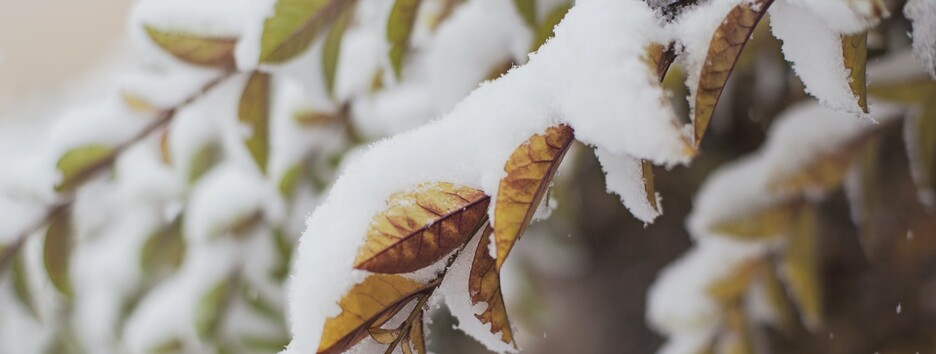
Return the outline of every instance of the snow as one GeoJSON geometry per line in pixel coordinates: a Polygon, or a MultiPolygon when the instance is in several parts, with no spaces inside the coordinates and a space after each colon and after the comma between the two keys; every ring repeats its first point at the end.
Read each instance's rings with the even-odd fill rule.
{"type": "Polygon", "coordinates": [[[608,191],[619,195],[622,202],[633,215],[645,223],[652,223],[656,217],[662,214],[660,197],[658,193],[653,196],[659,209],[655,209],[650,203],[644,186],[647,181],[644,180],[641,162],[633,157],[625,155],[621,156],[611,154],[598,147],[595,151],[606,177],[606,184],[608,191]]]}
{"type": "MultiPolygon", "coordinates": [[[[352,270],[352,262],[372,217],[384,207],[384,200],[393,192],[405,190],[425,181],[447,181],[480,189],[495,197],[505,162],[513,150],[533,134],[542,133],[547,127],[560,123],[571,124],[579,141],[602,147],[615,154],[627,154],[669,165],[686,162],[689,158],[682,135],[673,125],[673,112],[664,104],[663,93],[641,58],[655,31],[656,20],[649,7],[638,1],[591,0],[578,3],[556,29],[557,36],[532,57],[527,65],[515,68],[499,80],[483,84],[444,117],[429,124],[375,144],[336,181],[328,198],[309,219],[307,232],[301,237],[290,299],[293,340],[289,349],[300,352],[311,352],[316,348],[326,319],[340,313],[337,302],[348,289],[365,276],[364,272],[352,270]],[[633,35],[613,41],[597,40],[609,33],[627,33],[633,35]]],[[[472,308],[448,304],[456,318],[475,313],[472,308]]],[[[472,337],[483,338],[482,330],[469,330],[472,337]]],[[[498,343],[485,341],[487,347],[495,347],[498,343]]]]}
{"type": "Polygon", "coordinates": [[[909,0],[904,7],[904,13],[906,17],[912,21],[913,31],[912,36],[914,54],[923,65],[931,76],[936,80],[936,2],[929,0],[909,0]]]}
{"type": "Polygon", "coordinates": [[[805,86],[805,91],[817,99],[823,104],[838,110],[855,113],[861,112],[856,96],[849,86],[849,71],[844,65],[841,38],[842,33],[829,28],[826,19],[817,16],[806,8],[778,1],[769,9],[771,29],[774,35],[782,41],[783,54],[805,86]]]}

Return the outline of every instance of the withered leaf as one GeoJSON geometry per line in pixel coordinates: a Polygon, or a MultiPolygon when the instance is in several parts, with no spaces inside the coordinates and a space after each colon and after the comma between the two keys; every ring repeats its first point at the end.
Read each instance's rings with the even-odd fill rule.
{"type": "Polygon", "coordinates": [[[52,283],[58,291],[68,299],[73,298],[73,289],[70,274],[69,275],[71,258],[75,242],[75,237],[70,212],[57,213],[50,222],[46,233],[46,237],[43,250],[43,258],[47,273],[52,283]]]}
{"type": "Polygon", "coordinates": [[[815,208],[810,205],[802,207],[796,218],[785,252],[783,253],[782,268],[788,291],[798,308],[805,326],[811,330],[817,330],[822,323],[823,308],[818,248],[818,222],[815,208]]]}
{"type": "Polygon", "coordinates": [[[799,201],[791,201],[765,207],[730,219],[717,222],[711,229],[713,232],[725,235],[734,238],[745,240],[760,240],[779,236],[788,230],[795,219],[800,205],[799,201]]]}
{"type": "Polygon", "coordinates": [[[483,312],[475,315],[482,323],[491,325],[490,331],[494,334],[501,333],[501,340],[509,344],[515,344],[502,293],[498,267],[496,268],[496,261],[490,254],[489,250],[492,228],[487,224],[482,234],[473,259],[468,280],[469,294],[472,304],[483,303],[487,306],[483,312]]]}
{"type": "Polygon", "coordinates": [[[54,188],[59,192],[66,192],[71,191],[85,182],[93,176],[91,172],[95,166],[113,158],[114,150],[109,146],[97,144],[92,144],[81,146],[68,151],[59,160],[56,166],[61,175],[61,179],[54,188]]]}
{"type": "Polygon", "coordinates": [[[408,342],[403,347],[405,352],[407,352],[406,348],[411,347],[414,354],[427,354],[424,330],[424,326],[423,313],[420,309],[420,311],[416,318],[412,324],[407,338],[408,342]]]}
{"type": "Polygon", "coordinates": [[[390,44],[389,59],[395,75],[399,79],[401,76],[404,57],[409,48],[410,37],[412,33],[421,0],[396,0],[393,6],[388,20],[387,31],[387,39],[390,44]]]}
{"type": "Polygon", "coordinates": [[[479,190],[444,182],[421,184],[412,190],[391,195],[387,202],[388,208],[376,216],[372,222],[365,243],[359,251],[355,263],[355,268],[378,273],[406,273],[421,269],[434,263],[460,246],[476,232],[486,218],[490,198],[479,190]]]}
{"type": "Polygon", "coordinates": [[[520,238],[529,224],[552,178],[574,138],[573,129],[565,124],[548,128],[544,134],[535,134],[516,149],[505,164],[506,177],[501,180],[495,206],[495,219],[494,224],[495,244],[497,251],[497,269],[501,268],[514,243],[520,238]]]}
{"type": "Polygon", "coordinates": [[[742,50],[765,12],[774,0],[758,0],[751,2],[744,2],[734,7],[727,15],[713,35],[700,75],[696,93],[694,110],[692,120],[694,128],[695,145],[698,147],[714,112],[717,103],[736,62],[740,56],[742,50]]]}
{"type": "Polygon", "coordinates": [[[342,9],[330,30],[323,45],[321,61],[326,87],[330,95],[334,95],[334,88],[335,78],[337,73],[340,53],[345,30],[349,27],[350,20],[354,13],[354,5],[342,9]]]}
{"type": "Polygon", "coordinates": [[[334,354],[343,352],[370,335],[369,328],[378,327],[393,316],[425,290],[423,284],[398,275],[375,274],[369,276],[349,290],[339,302],[342,311],[338,316],[327,319],[324,328],[317,354],[334,354]]]}
{"type": "Polygon", "coordinates": [[[665,76],[671,64],[672,64],[676,57],[675,51],[669,46],[657,43],[653,43],[647,47],[647,53],[644,59],[651,71],[655,73],[661,82],[665,76]]]}
{"type": "Polygon", "coordinates": [[[400,328],[390,329],[386,329],[378,327],[368,328],[368,334],[377,342],[381,344],[389,345],[397,341],[402,331],[400,328]]]}
{"type": "Polygon", "coordinates": [[[642,175],[644,183],[645,196],[649,204],[655,211],[660,212],[659,207],[655,189],[654,176],[653,168],[652,163],[646,160],[641,160],[642,175]]]}
{"type": "Polygon", "coordinates": [[[147,25],[145,29],[150,38],[164,50],[178,59],[191,64],[201,66],[225,68],[231,68],[235,67],[234,49],[238,39],[227,37],[210,37],[176,31],[163,31],[147,25]]]}
{"type": "Polygon", "coordinates": [[[866,81],[867,41],[867,32],[857,33],[859,34],[847,35],[843,35],[841,39],[844,64],[845,68],[849,71],[849,85],[852,92],[857,99],[858,106],[864,113],[868,113],[866,81]]]}
{"type": "Polygon", "coordinates": [[[250,128],[250,135],[245,141],[245,145],[261,171],[266,172],[269,153],[269,145],[270,79],[269,74],[254,71],[248,79],[240,99],[238,112],[239,120],[250,128]]]}

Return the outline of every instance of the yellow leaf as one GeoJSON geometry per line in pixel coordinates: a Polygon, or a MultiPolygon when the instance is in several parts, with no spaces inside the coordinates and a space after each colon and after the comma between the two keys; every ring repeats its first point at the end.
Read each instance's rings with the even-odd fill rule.
{"type": "Polygon", "coordinates": [[[548,128],[544,135],[537,134],[531,137],[514,151],[506,163],[504,168],[507,175],[500,182],[495,208],[494,230],[497,253],[497,266],[499,270],[515,242],[521,237],[532,218],[552,178],[574,138],[573,128],[564,125],[548,128]]]}
{"type": "Polygon", "coordinates": [[[104,145],[96,144],[91,144],[72,149],[64,154],[57,163],[57,168],[61,174],[61,181],[56,185],[55,190],[59,192],[66,192],[71,191],[84,183],[93,176],[93,172],[98,165],[106,163],[114,158],[114,152],[112,148],[104,145]]]}
{"type": "Polygon", "coordinates": [[[789,292],[796,305],[807,328],[814,331],[818,329],[822,322],[823,307],[821,285],[822,286],[820,271],[818,248],[819,240],[817,215],[814,207],[808,205],[801,208],[797,216],[783,257],[782,268],[789,292]]]}
{"type": "Polygon", "coordinates": [[[788,301],[785,288],[782,282],[777,275],[775,262],[768,262],[765,267],[762,267],[758,277],[762,282],[767,302],[773,313],[774,317],[773,325],[786,335],[792,335],[795,328],[794,324],[795,320],[792,304],[788,301]]]}
{"type": "Polygon", "coordinates": [[[349,6],[342,9],[325,40],[322,51],[322,68],[325,79],[326,87],[330,95],[334,96],[334,87],[336,74],[338,69],[339,57],[345,30],[346,30],[354,13],[354,6],[349,6]]]}
{"type": "Polygon", "coordinates": [[[424,325],[423,314],[421,310],[412,324],[407,338],[407,342],[403,346],[405,352],[407,348],[411,347],[414,354],[427,354],[425,338],[423,329],[424,325]]]}
{"type": "Polygon", "coordinates": [[[740,263],[738,267],[725,277],[716,281],[708,286],[707,291],[709,296],[723,303],[728,303],[737,301],[742,297],[749,287],[752,281],[758,273],[760,269],[764,267],[763,261],[759,259],[740,263]]]}
{"type": "Polygon", "coordinates": [[[250,135],[245,141],[246,147],[261,171],[266,172],[269,149],[269,121],[270,99],[270,78],[268,74],[259,72],[253,72],[247,82],[240,99],[238,112],[239,120],[250,128],[250,135]]]}
{"type": "Polygon", "coordinates": [[[374,274],[366,278],[360,283],[351,288],[339,302],[342,311],[338,316],[327,319],[324,328],[317,354],[334,354],[343,352],[356,344],[369,335],[369,329],[383,324],[425,290],[424,285],[420,283],[401,276],[382,274],[374,274]]]}
{"type": "Polygon", "coordinates": [[[415,22],[421,0],[395,0],[388,20],[387,31],[387,39],[391,47],[389,53],[390,62],[395,75],[398,79],[401,77],[403,60],[406,53],[409,48],[409,42],[415,22]]]}
{"type": "Polygon", "coordinates": [[[847,173],[861,147],[880,130],[876,130],[844,143],[841,147],[833,151],[817,153],[812,159],[791,172],[780,173],[774,174],[768,184],[771,191],[790,191],[795,192],[824,191],[838,188],[842,184],[847,173]]]}
{"type": "Polygon", "coordinates": [[[396,341],[399,337],[401,333],[401,329],[398,328],[394,329],[386,329],[378,327],[368,328],[368,334],[377,342],[381,344],[389,345],[396,341]]]}
{"type": "Polygon", "coordinates": [[[194,65],[223,68],[231,68],[235,67],[234,50],[238,39],[227,37],[207,37],[185,32],[160,30],[145,24],[145,29],[152,40],[164,50],[180,60],[194,65]]]}
{"type": "Polygon", "coordinates": [[[554,35],[554,28],[565,16],[568,11],[572,7],[572,3],[565,3],[557,6],[551,11],[535,30],[535,34],[534,41],[531,46],[530,51],[536,51],[550,38],[554,35]]]}
{"type": "Polygon", "coordinates": [[[766,207],[758,210],[754,210],[748,213],[726,220],[721,221],[712,226],[711,230],[716,233],[722,234],[734,238],[745,240],[760,240],[779,236],[788,230],[796,217],[799,201],[794,201],[766,207]]]}
{"type": "Polygon", "coordinates": [[[525,23],[530,29],[537,29],[536,0],[513,0],[514,7],[525,23]]]}
{"type": "Polygon", "coordinates": [[[170,145],[168,129],[161,133],[159,141],[159,148],[160,158],[163,163],[170,166],[172,165],[172,155],[170,149],[170,145]]]}
{"type": "Polygon", "coordinates": [[[72,284],[69,272],[72,253],[75,242],[70,212],[56,214],[49,224],[43,250],[43,257],[46,270],[50,280],[57,290],[70,300],[73,296],[72,284]]]}
{"type": "Polygon", "coordinates": [[[486,307],[482,313],[474,315],[483,323],[491,323],[490,331],[494,334],[501,333],[501,340],[506,343],[515,345],[511,328],[501,290],[501,286],[498,268],[495,267],[497,261],[489,254],[490,237],[493,229],[488,224],[484,230],[475,253],[469,275],[468,282],[469,295],[473,304],[485,303],[486,307]]]}
{"type": "Polygon", "coordinates": [[[182,217],[178,216],[172,223],[161,228],[152,234],[145,242],[141,250],[140,257],[140,263],[143,274],[153,277],[164,277],[169,275],[177,269],[183,261],[186,250],[186,244],[182,234],[182,217]]]}
{"type": "Polygon", "coordinates": [[[337,18],[342,8],[352,5],[355,0],[277,0],[275,6],[273,15],[267,18],[264,22],[261,39],[259,60],[263,63],[282,63],[294,58],[308,49],[315,38],[330,22],[337,18]]]}
{"type": "Polygon", "coordinates": [[[135,111],[146,114],[154,114],[160,110],[155,106],[141,97],[134,94],[126,90],[120,90],[120,96],[126,106],[135,111]]]}
{"type": "Polygon", "coordinates": [[[748,321],[745,316],[746,314],[739,300],[728,305],[725,311],[725,327],[726,331],[722,334],[717,347],[717,352],[727,354],[754,354],[752,343],[748,330],[748,321]]]}
{"type": "Polygon", "coordinates": [[[359,251],[355,263],[355,268],[378,273],[406,273],[421,269],[434,263],[460,246],[476,232],[485,220],[490,198],[481,191],[468,187],[454,185],[450,183],[440,182],[419,185],[411,191],[391,195],[387,202],[388,208],[375,217],[370,227],[365,243],[359,251]]]}
{"type": "Polygon", "coordinates": [[[662,82],[671,64],[672,64],[676,57],[675,51],[670,48],[672,47],[661,45],[663,44],[655,43],[647,47],[647,53],[644,59],[652,72],[656,73],[658,79],[662,82]]]}
{"type": "Polygon", "coordinates": [[[854,172],[858,181],[856,188],[857,200],[851,200],[852,215],[856,217],[855,222],[859,229],[860,242],[865,255],[871,260],[877,259],[880,255],[880,240],[875,235],[873,220],[880,196],[881,170],[880,158],[881,152],[881,137],[873,137],[858,151],[857,166],[854,172]]]}
{"type": "Polygon", "coordinates": [[[862,33],[851,35],[843,35],[841,40],[844,65],[849,72],[849,85],[852,92],[858,100],[858,105],[864,113],[869,113],[867,103],[866,77],[867,43],[867,31],[862,33]]]}
{"type": "Polygon", "coordinates": [[[891,102],[909,104],[914,104],[929,100],[936,96],[936,82],[924,77],[908,82],[900,82],[877,84],[870,85],[867,89],[868,94],[878,99],[891,102]]]}
{"type": "Polygon", "coordinates": [[[734,7],[727,15],[713,35],[700,75],[696,93],[693,117],[695,144],[698,147],[714,112],[716,104],[740,54],[762,16],[770,5],[773,0],[758,0],[751,3],[745,2],[734,7]]]}

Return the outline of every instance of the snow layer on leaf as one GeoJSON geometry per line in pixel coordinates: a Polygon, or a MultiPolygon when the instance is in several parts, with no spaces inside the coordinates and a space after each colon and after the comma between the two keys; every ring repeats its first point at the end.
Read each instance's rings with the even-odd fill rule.
{"type": "MultiPolygon", "coordinates": [[[[661,215],[661,211],[654,208],[648,200],[645,188],[645,181],[640,160],[626,155],[613,155],[599,148],[594,150],[606,177],[605,181],[608,192],[618,194],[625,207],[637,218],[646,223],[652,223],[657,216],[661,215]]],[[[652,198],[656,199],[657,205],[661,205],[659,195],[655,194],[652,198]]]]}
{"type": "Polygon", "coordinates": [[[930,0],[909,0],[904,7],[904,13],[906,17],[912,21],[913,31],[912,35],[914,55],[920,60],[928,73],[936,80],[936,1],[930,0]]]}
{"type": "Polygon", "coordinates": [[[185,217],[184,232],[186,238],[192,241],[197,240],[206,240],[218,237],[233,225],[256,212],[264,212],[264,218],[275,218],[281,213],[275,190],[255,173],[251,171],[245,171],[229,164],[224,163],[211,171],[202,178],[192,191],[185,217]]]}
{"type": "MultiPolygon", "coordinates": [[[[484,84],[442,118],[429,124],[375,144],[336,181],[327,200],[308,220],[308,228],[300,241],[290,298],[293,340],[289,349],[302,353],[315,351],[321,336],[325,320],[340,313],[338,299],[365,276],[365,272],[353,270],[353,262],[373,216],[385,207],[385,200],[392,193],[409,189],[423,182],[445,181],[481,189],[495,200],[505,163],[512,152],[532,135],[544,132],[550,126],[565,122],[573,127],[579,140],[605,149],[614,154],[627,154],[665,164],[685,163],[689,158],[682,134],[673,126],[673,115],[655,78],[642,59],[646,47],[658,34],[654,14],[641,0],[591,0],[579,2],[556,29],[557,35],[523,66],[515,68],[498,80],[484,84]]],[[[449,307],[458,318],[471,318],[473,307],[449,307]]],[[[492,336],[469,329],[476,338],[492,336]]],[[[489,347],[497,347],[497,342],[486,343],[489,347]]]]}
{"type": "Polygon", "coordinates": [[[850,78],[849,72],[845,65],[842,51],[841,34],[829,28],[824,20],[805,8],[777,0],[769,10],[772,33],[782,41],[782,49],[785,57],[804,84],[806,92],[816,98],[823,104],[834,109],[858,114],[862,111],[858,104],[858,99],[849,87],[850,78]]]}
{"type": "Polygon", "coordinates": [[[824,26],[838,34],[853,34],[861,32],[877,24],[882,17],[887,17],[886,9],[881,9],[875,5],[876,0],[824,0],[820,1],[812,0],[777,0],[775,6],[780,3],[784,6],[795,6],[807,12],[817,19],[824,26]]]}

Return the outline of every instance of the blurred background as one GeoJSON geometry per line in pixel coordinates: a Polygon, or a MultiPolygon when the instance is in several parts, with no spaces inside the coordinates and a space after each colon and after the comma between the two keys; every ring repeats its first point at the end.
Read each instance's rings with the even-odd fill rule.
{"type": "MultiPolygon", "coordinates": [[[[632,217],[615,196],[606,192],[603,172],[590,148],[576,144],[567,157],[550,195],[557,207],[548,220],[534,224],[518,246],[504,275],[508,308],[525,353],[653,353],[667,340],[646,322],[648,291],[662,270],[694,245],[685,225],[697,191],[715,169],[761,148],[775,117],[796,103],[812,100],[781,55],[780,42],[770,35],[768,19],[760,24],[727,85],[700,154],[689,167],[655,168],[656,189],[662,196],[664,214],[650,226],[632,217]]],[[[154,202],[150,229],[115,232],[87,211],[143,208],[122,199],[99,201],[89,192],[77,196],[91,201],[75,205],[76,218],[95,219],[77,227],[79,240],[102,243],[126,237],[136,240],[118,248],[89,248],[71,261],[92,263],[96,252],[134,252],[126,267],[134,269],[107,306],[90,299],[99,293],[76,282],[74,299],[63,299],[43,271],[41,238],[33,237],[21,270],[0,274],[0,352],[21,353],[154,353],[275,352],[286,334],[281,278],[262,280],[242,275],[274,309],[257,331],[264,340],[230,345],[250,330],[226,323],[255,317],[239,309],[220,319],[216,335],[205,338],[197,324],[180,330],[162,328],[190,322],[193,312],[203,312],[217,278],[194,290],[178,290],[178,310],[172,303],[146,300],[174,292],[174,272],[187,273],[189,265],[172,265],[168,274],[153,275],[136,269],[140,250],[158,229],[204,216],[190,215],[186,205],[209,193],[204,185],[224,178],[206,177],[199,181],[173,181],[170,201],[154,202]],[[178,321],[144,315],[162,311],[185,318],[178,321]],[[149,336],[147,331],[170,333],[149,336]]],[[[821,296],[825,304],[823,327],[810,329],[798,324],[783,328],[754,321],[745,328],[756,343],[747,349],[755,353],[936,353],[936,217],[918,201],[905,150],[903,128],[897,124],[882,130],[877,160],[879,175],[876,209],[864,219],[873,227],[854,225],[846,192],[836,189],[818,203],[821,296]]],[[[140,19],[128,20],[135,2],[127,0],[0,0],[0,171],[1,211],[30,210],[0,217],[0,244],[7,245],[52,197],[23,187],[22,161],[43,148],[61,118],[77,108],[136,88],[120,77],[129,72],[147,77],[195,70],[152,53],[153,44],[139,45],[140,19]]],[[[525,59],[524,54],[538,35],[522,29],[522,20],[505,20],[502,31],[522,33],[502,40],[495,58],[464,59],[456,65],[478,66],[477,74],[454,78],[443,74],[458,67],[431,64],[453,55],[459,44],[438,44],[439,38],[454,42],[459,36],[432,35],[435,24],[416,30],[412,68],[428,64],[428,74],[406,76],[396,83],[386,62],[349,64],[338,76],[336,103],[318,104],[331,98],[319,87],[284,82],[282,93],[301,86],[295,95],[310,102],[289,106],[294,112],[318,112],[331,123],[296,123],[311,136],[339,136],[336,142],[298,154],[303,176],[291,197],[277,199],[277,207],[262,206],[259,223],[230,222],[248,230],[245,237],[273,239],[291,249],[308,215],[340,168],[343,156],[370,142],[424,122],[445,111],[476,84],[525,59]],[[426,93],[445,80],[461,80],[438,96],[426,93]]],[[[886,1],[892,15],[868,34],[869,64],[909,51],[911,24],[902,14],[903,0],[886,1]]],[[[487,353],[481,345],[453,328],[457,324],[442,306],[432,318],[430,350],[437,353],[487,353]]],[[[355,22],[363,31],[348,30],[343,54],[383,55],[380,50],[361,49],[376,41],[367,28],[379,28],[387,7],[362,0],[355,22]]],[[[472,19],[465,13],[485,11],[456,9],[480,1],[427,1],[426,18],[472,19]]],[[[677,61],[664,83],[680,116],[688,116],[683,70],[677,61]]],[[[240,240],[239,248],[259,247],[257,264],[271,269],[291,252],[240,240]]],[[[221,137],[222,160],[207,177],[228,173],[227,159],[245,158],[221,137]]],[[[73,279],[88,279],[93,271],[122,264],[117,260],[70,270],[73,279]]],[[[538,18],[544,23],[565,1],[539,1],[538,18]]],[[[266,306],[249,295],[220,303],[232,308],[266,306]]],[[[269,179],[279,187],[290,166],[270,168],[269,179]]],[[[172,145],[171,160],[180,161],[198,154],[172,145]]],[[[163,150],[159,137],[141,142],[155,156],[163,150]]],[[[116,181],[99,182],[92,191],[128,187],[116,181]]],[[[168,165],[165,170],[187,176],[193,167],[168,165]]],[[[305,57],[295,67],[320,65],[305,57]]],[[[120,129],[124,126],[97,125],[95,129],[120,129]]],[[[207,116],[210,109],[194,107],[198,114],[207,116]]],[[[253,166],[247,159],[231,166],[253,166]]],[[[119,219],[123,210],[104,217],[119,219]]],[[[501,12],[510,6],[490,6],[501,12]]],[[[146,89],[136,93],[146,101],[146,89]]],[[[166,258],[181,257],[170,251],[166,258]]]]}

